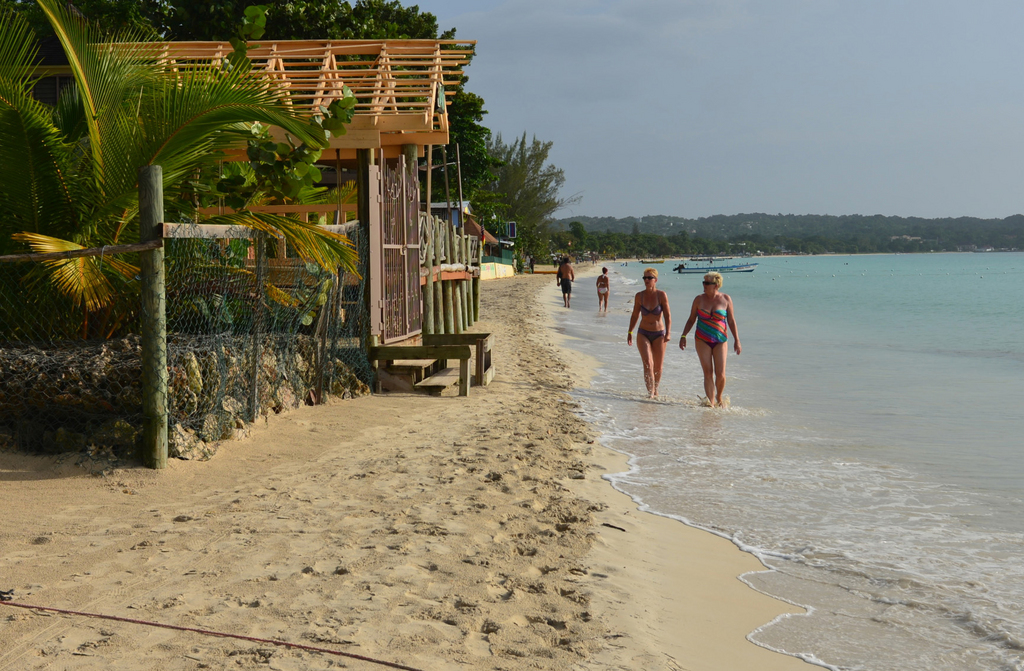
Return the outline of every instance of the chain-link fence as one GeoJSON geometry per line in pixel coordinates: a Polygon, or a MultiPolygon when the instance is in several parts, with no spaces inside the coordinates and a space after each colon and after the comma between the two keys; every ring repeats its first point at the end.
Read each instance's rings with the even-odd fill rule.
{"type": "MultiPolygon", "coordinates": [[[[349,235],[359,252],[360,273],[336,275],[276,252],[277,238],[249,237],[234,239],[169,239],[164,241],[166,287],[169,455],[183,458],[207,458],[215,442],[244,434],[260,417],[331,398],[369,393],[372,373],[366,357],[367,313],[363,297],[368,241],[353,227],[349,235]]],[[[140,266],[137,253],[112,255],[81,265],[100,269],[110,293],[102,309],[86,309],[86,301],[70,298],[54,270],[36,262],[0,264],[0,447],[47,453],[77,453],[93,458],[128,458],[142,443],[142,350],[140,334],[140,266]]],[[[104,284],[80,269],[80,275],[100,287],[104,284]]]]}

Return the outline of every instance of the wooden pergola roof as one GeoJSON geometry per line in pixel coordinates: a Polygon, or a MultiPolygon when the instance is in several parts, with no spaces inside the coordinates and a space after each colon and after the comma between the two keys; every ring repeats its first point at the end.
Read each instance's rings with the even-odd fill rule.
{"type": "MultiPolygon", "coordinates": [[[[286,91],[293,105],[312,111],[342,96],[342,87],[347,85],[357,97],[355,116],[346,135],[331,137],[331,149],[392,148],[391,154],[404,144],[424,145],[448,143],[447,101],[459,82],[476,41],[436,40],[263,41],[252,44],[248,53],[255,71],[286,91]]],[[[145,45],[152,47],[154,57],[167,61],[175,68],[188,68],[190,64],[218,62],[232,52],[233,48],[228,42],[156,42],[145,45]]],[[[338,157],[351,151],[338,151],[338,157]]]]}

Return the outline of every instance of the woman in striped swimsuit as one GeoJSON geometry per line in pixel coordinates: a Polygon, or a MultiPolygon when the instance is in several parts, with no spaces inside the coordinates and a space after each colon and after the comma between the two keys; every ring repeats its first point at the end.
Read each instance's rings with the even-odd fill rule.
{"type": "Polygon", "coordinates": [[[685,324],[679,345],[685,351],[687,334],[696,321],[695,346],[703,371],[705,390],[710,407],[722,406],[724,389],[726,384],[727,326],[732,331],[735,342],[734,349],[737,356],[742,352],[734,315],[732,299],[726,294],[720,292],[723,280],[721,274],[713,272],[704,275],[703,286],[704,291],[694,299],[689,318],[685,324]]]}

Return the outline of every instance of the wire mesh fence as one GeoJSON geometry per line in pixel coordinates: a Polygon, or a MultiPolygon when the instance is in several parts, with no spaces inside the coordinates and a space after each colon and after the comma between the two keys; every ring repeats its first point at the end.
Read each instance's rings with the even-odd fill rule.
{"type": "MultiPolygon", "coordinates": [[[[365,271],[335,275],[295,258],[277,258],[274,237],[248,237],[236,239],[167,239],[164,244],[166,283],[169,457],[207,458],[218,441],[246,434],[260,417],[308,404],[369,393],[372,373],[366,355],[367,312],[363,298],[365,271]]],[[[93,459],[125,459],[134,456],[142,440],[142,364],[139,254],[121,254],[81,261],[104,275],[110,293],[103,309],[89,309],[53,284],[54,270],[39,263],[0,263],[0,447],[40,453],[74,453],[93,459]]],[[[368,243],[354,227],[350,234],[364,266],[368,243]]]]}

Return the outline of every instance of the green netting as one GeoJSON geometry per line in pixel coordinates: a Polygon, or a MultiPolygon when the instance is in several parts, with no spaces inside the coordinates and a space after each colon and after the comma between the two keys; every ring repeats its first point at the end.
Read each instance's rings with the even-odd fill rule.
{"type": "MultiPolygon", "coordinates": [[[[372,373],[365,355],[367,315],[363,297],[365,272],[337,276],[294,258],[277,258],[276,239],[175,239],[165,240],[169,438],[170,456],[201,459],[212,453],[211,443],[241,434],[263,416],[334,397],[347,397],[368,393],[372,373]]],[[[139,328],[139,278],[107,270],[118,293],[108,310],[88,313],[53,288],[39,263],[0,263],[0,447],[47,453],[78,453],[91,457],[129,457],[140,444],[142,428],[142,367],[139,328]]],[[[367,259],[367,241],[352,232],[361,260],[367,259]]],[[[138,253],[118,258],[137,267],[138,253]]]]}

